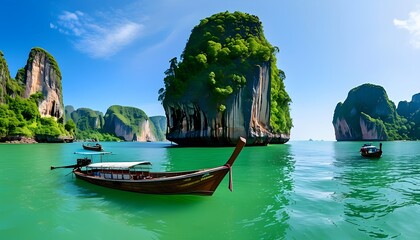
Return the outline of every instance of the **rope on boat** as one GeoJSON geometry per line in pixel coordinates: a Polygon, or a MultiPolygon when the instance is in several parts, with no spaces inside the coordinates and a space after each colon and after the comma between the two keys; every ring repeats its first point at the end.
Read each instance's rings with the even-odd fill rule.
{"type": "Polygon", "coordinates": [[[232,172],[232,168],[230,164],[225,164],[226,167],[228,167],[229,173],[229,185],[228,187],[231,192],[233,191],[233,179],[232,172]]]}

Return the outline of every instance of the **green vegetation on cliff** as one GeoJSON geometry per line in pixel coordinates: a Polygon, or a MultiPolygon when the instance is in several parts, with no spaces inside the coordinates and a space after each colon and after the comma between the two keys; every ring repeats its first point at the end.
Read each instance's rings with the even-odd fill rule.
{"type": "Polygon", "coordinates": [[[76,139],[83,140],[94,139],[100,141],[115,141],[126,140],[130,141],[133,139],[124,139],[129,135],[131,136],[140,134],[147,127],[142,124],[146,122],[144,121],[151,120],[149,125],[151,133],[156,139],[156,141],[165,141],[166,139],[165,133],[166,127],[166,118],[162,116],[148,117],[142,110],[137,108],[114,105],[114,106],[109,107],[104,117],[102,112],[93,110],[88,108],[80,108],[76,110],[71,106],[65,106],[65,112],[67,121],[66,128],[70,133],[72,128],[74,128],[76,139]]]}
{"type": "Polygon", "coordinates": [[[403,101],[399,102],[397,110],[398,114],[404,118],[405,118],[406,124],[405,124],[408,135],[409,138],[415,140],[420,140],[420,93],[416,93],[418,94],[413,95],[412,100],[411,102],[403,101]]]}
{"type": "Polygon", "coordinates": [[[32,137],[43,138],[47,136],[50,137],[57,137],[67,135],[70,133],[64,129],[64,125],[59,123],[53,118],[45,117],[47,118],[41,118],[37,105],[38,99],[42,96],[41,92],[33,95],[29,99],[24,99],[18,96],[14,98],[7,96],[6,104],[0,104],[0,139],[5,137],[18,136],[32,137]]]}
{"type": "Polygon", "coordinates": [[[102,113],[88,108],[80,108],[76,110],[71,106],[65,106],[66,122],[67,120],[66,127],[70,129],[74,128],[74,132],[76,139],[80,140],[84,140],[93,139],[99,141],[117,141],[122,140],[114,135],[116,134],[104,132],[103,128],[104,124],[104,118],[102,113]]]}
{"type": "Polygon", "coordinates": [[[106,123],[103,129],[108,132],[115,132],[115,121],[120,121],[134,132],[138,132],[142,130],[139,128],[142,122],[148,120],[148,116],[140,109],[132,107],[114,105],[114,106],[109,107],[105,115],[105,119],[107,119],[106,123]]]}
{"type": "Polygon", "coordinates": [[[204,19],[193,29],[179,62],[174,57],[170,62],[170,68],[165,72],[166,76],[164,80],[165,87],[159,90],[159,99],[164,104],[175,102],[196,102],[205,101],[206,106],[215,111],[223,112],[226,108],[226,99],[247,84],[247,77],[252,77],[255,70],[261,63],[268,63],[271,69],[270,73],[271,81],[271,106],[270,123],[274,133],[289,133],[292,126],[289,110],[289,104],[291,100],[285,89],[283,81],[285,77],[284,73],[277,68],[275,55],[278,51],[278,47],[273,47],[264,37],[262,25],[257,16],[239,12],[223,12],[204,19]]]}
{"type": "MultiPolygon", "coordinates": [[[[129,141],[136,140],[135,137],[142,134],[145,129],[145,124],[149,119],[145,112],[143,110],[133,107],[115,105],[110,107],[109,107],[104,117],[105,121],[104,130],[106,132],[114,133],[118,136],[124,139],[129,141]]],[[[156,135],[156,131],[153,124],[149,124],[150,128],[153,134],[156,135]]]]}
{"type": "MultiPolygon", "coordinates": [[[[26,68],[19,69],[16,75],[16,79],[11,78],[7,64],[0,50],[0,140],[17,137],[29,137],[36,138],[40,141],[57,141],[56,138],[70,135],[62,123],[53,118],[49,117],[41,118],[38,108],[38,104],[45,98],[41,92],[34,93],[27,99],[23,98],[26,79],[26,68]]],[[[59,78],[59,83],[61,86],[61,74],[58,65],[52,55],[40,48],[33,48],[30,53],[28,58],[27,65],[33,61],[35,54],[41,52],[47,56],[50,63],[59,78]]]]}
{"type": "Polygon", "coordinates": [[[10,74],[8,68],[7,63],[2,52],[0,50],[0,104],[3,103],[5,103],[6,89],[6,85],[10,78],[10,74]]]}
{"type": "MultiPolygon", "coordinates": [[[[63,79],[62,78],[61,72],[59,68],[58,64],[53,56],[48,52],[42,48],[38,47],[35,47],[31,49],[31,50],[28,58],[27,65],[33,62],[35,56],[38,54],[46,55],[51,66],[55,71],[59,80],[63,79]]],[[[61,81],[60,82],[61,84],[61,81]]],[[[61,90],[61,87],[60,88],[61,90]]]]}
{"type": "Polygon", "coordinates": [[[0,50],[0,104],[2,103],[6,103],[6,96],[22,96],[23,90],[24,90],[24,86],[22,82],[17,81],[10,77],[10,74],[7,63],[2,52],[0,50]]]}
{"type": "Polygon", "coordinates": [[[155,131],[155,135],[159,141],[165,141],[166,139],[166,131],[167,121],[166,117],[162,116],[153,116],[149,118],[153,124],[155,131]]]}

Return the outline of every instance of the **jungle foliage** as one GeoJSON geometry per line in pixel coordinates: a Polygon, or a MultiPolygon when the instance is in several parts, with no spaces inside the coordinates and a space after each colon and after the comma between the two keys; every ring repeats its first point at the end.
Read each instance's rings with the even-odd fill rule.
{"type": "Polygon", "coordinates": [[[47,117],[41,118],[38,108],[38,98],[43,95],[40,93],[32,95],[29,99],[24,99],[18,96],[14,98],[7,96],[6,99],[6,104],[0,104],[0,138],[3,138],[7,136],[23,136],[27,137],[44,136],[57,137],[65,135],[69,135],[69,132],[65,129],[63,124],[57,122],[55,118],[47,117]]]}
{"type": "Polygon", "coordinates": [[[207,101],[206,105],[210,108],[222,112],[226,109],[226,99],[247,84],[247,77],[252,77],[256,67],[262,63],[269,63],[271,67],[271,109],[270,122],[273,132],[291,133],[292,121],[290,117],[289,105],[291,100],[285,89],[284,83],[285,75],[283,71],[277,68],[275,54],[279,51],[278,47],[273,47],[266,39],[263,33],[262,25],[257,16],[239,12],[223,12],[204,19],[193,29],[179,62],[176,58],[171,59],[169,69],[165,71],[164,87],[159,90],[159,99],[164,105],[173,102],[192,102],[207,101]]]}

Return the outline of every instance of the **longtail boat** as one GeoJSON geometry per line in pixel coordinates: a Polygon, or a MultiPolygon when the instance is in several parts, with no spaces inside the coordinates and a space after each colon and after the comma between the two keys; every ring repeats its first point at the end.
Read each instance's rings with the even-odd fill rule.
{"type": "Polygon", "coordinates": [[[74,165],[73,173],[77,178],[96,185],[121,190],[149,194],[163,194],[167,195],[174,194],[183,194],[204,195],[211,196],[215,191],[228,172],[229,172],[229,188],[232,192],[232,165],[247,142],[241,136],[231,156],[224,165],[217,167],[198,170],[171,172],[150,172],[150,162],[145,161],[131,162],[102,162],[85,164],[89,161],[82,162],[82,158],[78,160],[78,164],[74,165]]]}
{"type": "Polygon", "coordinates": [[[361,156],[371,158],[380,158],[382,154],[382,143],[380,143],[380,147],[378,149],[376,146],[369,144],[364,144],[361,148],[360,150],[361,156]]]}
{"type": "Polygon", "coordinates": [[[82,144],[82,145],[85,150],[98,151],[103,151],[102,145],[98,143],[95,144],[91,143],[85,143],[87,144],[82,144]]]}

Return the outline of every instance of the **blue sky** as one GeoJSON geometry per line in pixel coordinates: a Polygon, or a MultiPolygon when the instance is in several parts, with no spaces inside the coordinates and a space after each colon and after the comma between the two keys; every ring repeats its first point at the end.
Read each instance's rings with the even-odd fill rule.
{"type": "Polygon", "coordinates": [[[263,24],[265,36],[271,44],[280,48],[277,65],[286,73],[285,87],[292,99],[291,110],[294,126],[291,132],[291,140],[335,140],[332,118],[336,104],[344,101],[351,89],[367,82],[383,86],[394,103],[405,100],[410,101],[413,94],[420,93],[420,2],[413,0],[361,0],[349,1],[321,0],[317,1],[307,0],[286,1],[278,0],[257,1],[245,0],[165,0],[107,0],[97,1],[75,0],[67,1],[3,0],[0,12],[0,49],[4,54],[13,78],[18,69],[24,66],[31,48],[42,47],[54,56],[62,72],[64,104],[77,108],[86,107],[104,112],[111,105],[133,106],[144,110],[149,116],[164,115],[164,110],[157,100],[159,88],[163,87],[164,71],[168,68],[170,59],[181,55],[192,29],[202,19],[223,11],[239,11],[257,15],[263,24]]]}

